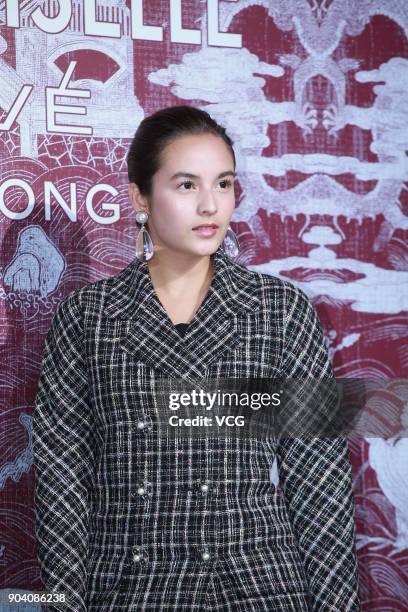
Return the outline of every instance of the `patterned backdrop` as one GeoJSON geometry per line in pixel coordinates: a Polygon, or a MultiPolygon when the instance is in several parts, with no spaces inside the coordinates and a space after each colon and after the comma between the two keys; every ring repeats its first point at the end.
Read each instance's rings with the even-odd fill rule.
{"type": "MultiPolygon", "coordinates": [[[[134,258],[136,227],[127,194],[126,150],[141,118],[166,105],[187,103],[205,109],[225,127],[234,141],[239,177],[233,226],[243,246],[238,261],[253,269],[289,279],[307,292],[318,310],[337,377],[366,377],[382,382],[381,419],[401,402],[401,427],[408,428],[408,386],[404,380],[408,371],[408,157],[408,0],[207,0],[138,1],[112,0],[0,0],[0,168],[0,314],[1,393],[0,448],[0,589],[43,590],[36,558],[33,498],[34,473],[31,437],[31,420],[44,338],[57,305],[70,291],[102,277],[115,275],[134,258]]],[[[408,611],[408,436],[387,434],[381,437],[351,436],[349,440],[355,487],[358,554],[363,611],[408,611]]]]}

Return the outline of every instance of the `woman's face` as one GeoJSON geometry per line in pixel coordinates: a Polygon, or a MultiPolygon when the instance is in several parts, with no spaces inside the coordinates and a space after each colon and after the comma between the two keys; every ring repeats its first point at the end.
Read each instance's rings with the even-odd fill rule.
{"type": "Polygon", "coordinates": [[[134,182],[129,185],[129,193],[133,206],[138,210],[146,210],[149,214],[147,227],[155,248],[163,249],[204,256],[214,253],[223,240],[235,207],[234,186],[234,164],[232,154],[222,138],[211,134],[180,136],[163,149],[161,157],[161,166],[154,176],[152,182],[152,194],[148,199],[140,195],[134,182]],[[194,229],[203,224],[214,224],[218,226],[211,233],[194,229]]]}

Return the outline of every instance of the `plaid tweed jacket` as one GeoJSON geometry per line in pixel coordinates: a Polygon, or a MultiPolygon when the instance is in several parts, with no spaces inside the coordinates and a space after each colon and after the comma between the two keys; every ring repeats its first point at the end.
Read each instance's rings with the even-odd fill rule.
{"type": "Polygon", "coordinates": [[[42,608],[49,611],[64,609],[74,612],[132,610],[292,611],[353,612],[360,610],[351,470],[346,438],[285,438],[276,443],[247,437],[210,440],[204,435],[158,438],[156,427],[155,379],[161,376],[188,381],[215,378],[334,377],[316,311],[304,292],[288,281],[255,272],[230,260],[220,246],[214,255],[215,269],[211,287],[182,338],[156,296],[146,264],[135,259],[115,277],[104,278],[71,292],[58,307],[46,337],[33,418],[33,442],[36,477],[35,496],[36,533],[41,574],[46,589],[66,593],[69,604],[65,609],[54,603],[42,608]],[[270,480],[270,469],[276,455],[279,472],[279,487],[270,480]]]}

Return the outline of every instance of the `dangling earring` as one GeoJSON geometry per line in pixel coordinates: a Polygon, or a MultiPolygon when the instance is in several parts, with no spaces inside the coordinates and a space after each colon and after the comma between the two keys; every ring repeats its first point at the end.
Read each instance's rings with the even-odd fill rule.
{"type": "Polygon", "coordinates": [[[232,229],[230,225],[229,225],[223,241],[223,247],[226,253],[230,258],[234,258],[238,255],[240,248],[237,236],[232,229]]]}
{"type": "Polygon", "coordinates": [[[136,244],[136,258],[142,261],[146,261],[150,260],[154,253],[154,249],[152,241],[150,236],[145,226],[148,219],[148,214],[143,211],[137,211],[135,218],[137,224],[141,224],[141,227],[138,233],[136,244]]]}

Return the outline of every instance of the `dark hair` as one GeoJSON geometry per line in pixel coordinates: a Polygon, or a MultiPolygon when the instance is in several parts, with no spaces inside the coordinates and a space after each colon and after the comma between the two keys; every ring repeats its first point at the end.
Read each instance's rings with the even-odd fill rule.
{"type": "Polygon", "coordinates": [[[151,195],[152,179],[154,175],[160,168],[162,151],[165,146],[180,136],[194,134],[213,134],[222,138],[231,151],[235,169],[236,161],[233,146],[233,142],[226,133],[225,128],[218,124],[206,111],[187,105],[182,105],[164,108],[143,119],[136,130],[127,155],[128,173],[129,182],[133,182],[137,184],[140,191],[143,195],[151,195]]]}

